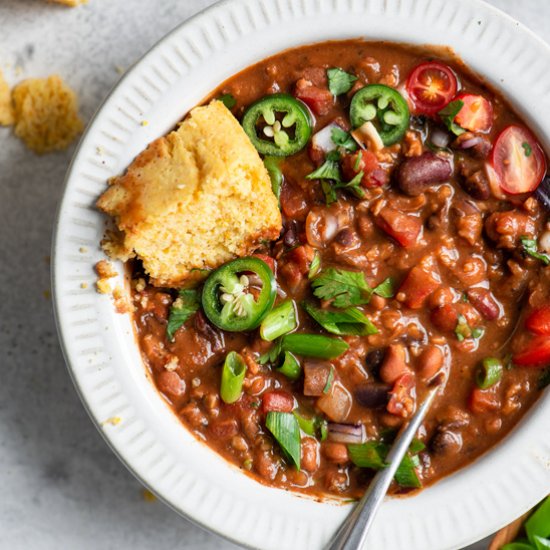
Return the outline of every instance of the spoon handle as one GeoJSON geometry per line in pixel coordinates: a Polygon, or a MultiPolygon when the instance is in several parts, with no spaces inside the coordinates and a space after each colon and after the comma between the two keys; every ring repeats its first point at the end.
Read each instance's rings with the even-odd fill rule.
{"type": "Polygon", "coordinates": [[[430,407],[439,387],[437,385],[431,388],[424,402],[414,415],[406,427],[398,435],[386,459],[388,466],[377,473],[371,482],[365,494],[346,519],[329,544],[326,550],[359,550],[364,543],[369,530],[374,520],[376,514],[384,498],[396,472],[426,414],[430,407]]]}

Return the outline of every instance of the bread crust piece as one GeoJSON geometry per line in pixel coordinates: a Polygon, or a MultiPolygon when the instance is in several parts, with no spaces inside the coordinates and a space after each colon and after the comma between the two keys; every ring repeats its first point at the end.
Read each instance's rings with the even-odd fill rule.
{"type": "Polygon", "coordinates": [[[216,267],[236,257],[250,254],[265,240],[277,239],[282,228],[282,221],[276,198],[272,192],[270,178],[260,157],[239,123],[220,101],[214,101],[208,105],[195,108],[176,131],[154,141],[132,163],[125,174],[112,180],[109,188],[96,203],[99,208],[114,218],[119,233],[115,238],[107,236],[103,244],[105,250],[112,255],[119,251],[121,259],[127,259],[133,255],[142,260],[144,268],[156,286],[178,287],[191,278],[197,278],[197,270],[216,267]]]}

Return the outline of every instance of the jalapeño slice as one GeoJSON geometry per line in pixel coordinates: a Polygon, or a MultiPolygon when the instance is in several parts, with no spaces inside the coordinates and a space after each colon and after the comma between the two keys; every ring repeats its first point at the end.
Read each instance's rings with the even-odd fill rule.
{"type": "Polygon", "coordinates": [[[293,155],[303,149],[307,144],[311,135],[312,129],[311,117],[307,108],[304,104],[288,94],[273,94],[260,99],[251,105],[244,114],[242,124],[244,130],[259,153],[266,155],[280,157],[293,155]]]}
{"type": "Polygon", "coordinates": [[[353,127],[357,128],[370,121],[375,125],[385,146],[392,145],[401,139],[405,133],[409,124],[410,114],[407,102],[399,92],[392,88],[381,84],[372,84],[360,89],[353,97],[350,107],[350,117],[353,127]]]}
{"type": "Polygon", "coordinates": [[[236,332],[250,330],[257,327],[272,308],[276,297],[276,284],[273,272],[265,262],[255,257],[247,257],[235,260],[225,264],[213,272],[206,281],[202,293],[202,304],[205,314],[212,323],[219,328],[227,331],[236,332]],[[253,293],[249,292],[251,286],[249,278],[250,273],[256,275],[261,282],[261,289],[253,289],[260,291],[253,293]]]}

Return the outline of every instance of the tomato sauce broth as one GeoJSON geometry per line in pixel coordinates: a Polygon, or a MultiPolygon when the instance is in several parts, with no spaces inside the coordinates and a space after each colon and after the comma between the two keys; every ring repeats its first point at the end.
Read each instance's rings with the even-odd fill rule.
{"type": "MultiPolygon", "coordinates": [[[[258,330],[239,333],[219,330],[199,308],[175,333],[173,342],[166,335],[166,327],[178,291],[152,287],[137,262],[132,267],[135,322],[142,355],[157,387],[186,427],[222,456],[261,482],[318,496],[360,497],[375,471],[355,465],[346,440],[333,435],[338,425],[361,426],[364,431],[361,441],[389,441],[422,401],[435,377],[442,376],[445,382],[418,434],[422,449],[415,453],[415,473],[423,487],[465,466],[503,439],[540,395],[545,367],[550,361],[544,354],[548,334],[543,327],[538,347],[544,356],[526,359],[523,365],[514,364],[532,344],[534,331],[525,327],[525,319],[549,299],[550,279],[542,261],[527,253],[521,238],[548,242],[547,216],[539,202],[529,193],[507,194],[495,187],[493,170],[501,172],[499,181],[510,176],[507,166],[492,167],[495,145],[504,128],[524,125],[507,102],[444,50],[355,40],[318,44],[285,51],[244,70],[218,87],[208,100],[229,94],[236,100],[231,112],[240,120],[251,103],[269,94],[286,93],[302,99],[313,112],[313,135],[334,122],[345,131],[350,131],[349,107],[352,96],[366,84],[381,83],[405,94],[408,76],[419,64],[432,60],[451,68],[459,83],[456,93],[472,94],[490,101],[490,127],[451,134],[437,118],[413,111],[408,128],[401,141],[364,155],[361,150],[341,152],[339,163],[346,180],[356,175],[359,164],[365,168],[359,198],[343,189],[329,206],[320,183],[306,177],[326,162],[327,153],[313,144],[281,161],[283,230],[281,237],[258,250],[258,256],[274,266],[279,295],[276,304],[290,298],[297,304],[298,333],[328,334],[300,305],[305,300],[316,300],[311,285],[311,263],[318,255],[322,270],[333,269],[362,273],[372,289],[390,277],[394,287],[391,297],[374,294],[360,309],[377,328],[377,334],[341,336],[350,348],[339,357],[325,361],[299,357],[306,374],[293,381],[259,358],[274,346],[260,337],[258,330]],[[264,424],[268,411],[296,411],[305,418],[328,423],[329,435],[301,433],[301,468],[295,468],[264,424]],[[233,404],[224,403],[219,394],[222,365],[229,351],[239,351],[247,367],[242,396],[233,404]],[[348,92],[328,101],[326,69],[338,67],[358,78],[348,92]],[[486,388],[480,387],[480,368],[487,357],[499,360],[498,379],[486,388]],[[444,130],[448,141],[443,147],[433,145],[432,139],[444,130]],[[323,390],[315,390],[315,370],[322,377],[323,390]],[[336,386],[342,389],[345,405],[336,401],[336,386]],[[328,389],[327,371],[335,378],[328,389]],[[419,181],[418,169],[429,174],[419,181]],[[439,181],[424,185],[431,177],[439,181]]],[[[393,493],[405,493],[417,487],[393,484],[393,493]]],[[[331,311],[331,302],[317,300],[316,305],[331,311]]],[[[527,157],[524,169],[539,170],[527,157]]],[[[537,148],[536,142],[527,141],[528,148],[537,148]]]]}

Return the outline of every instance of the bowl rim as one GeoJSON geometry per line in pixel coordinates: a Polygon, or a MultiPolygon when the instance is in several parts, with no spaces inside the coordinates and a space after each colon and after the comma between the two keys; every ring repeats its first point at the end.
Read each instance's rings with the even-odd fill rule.
{"type": "MultiPolygon", "coordinates": [[[[125,90],[135,85],[137,73],[147,65],[153,57],[159,58],[166,54],[169,47],[173,46],[172,42],[177,40],[186,33],[190,36],[191,50],[197,47],[199,29],[204,35],[212,30],[208,25],[220,25],[220,17],[225,16],[235,19],[242,8],[254,13],[254,9],[269,10],[274,7],[278,12],[279,19],[274,18],[275,22],[283,20],[288,23],[288,8],[298,9],[290,18],[291,22],[300,15],[299,7],[310,8],[311,12],[301,14],[303,20],[304,16],[317,20],[330,15],[342,15],[341,10],[346,8],[348,13],[356,9],[362,10],[367,13],[389,18],[402,18],[404,12],[418,8],[412,6],[413,0],[382,0],[365,3],[367,0],[334,0],[330,3],[322,0],[263,0],[251,8],[252,0],[223,0],[198,13],[178,26],[158,42],[125,73],[104,100],[91,120],[76,150],[68,170],[64,184],[63,197],[59,204],[54,227],[54,237],[52,245],[52,258],[54,259],[52,273],[52,285],[55,320],[64,357],[71,377],[81,400],[90,417],[105,440],[121,461],[137,479],[151,490],[170,507],[197,525],[236,543],[258,546],[258,537],[245,541],[242,535],[229,528],[227,523],[222,526],[205,518],[204,514],[194,514],[182,508],[180,500],[176,501],[165,488],[151,481],[151,477],[144,474],[143,466],[139,464],[137,458],[129,459],[124,443],[115,437],[116,426],[110,426],[101,421],[101,407],[91,399],[90,386],[83,382],[84,378],[78,364],[82,362],[75,350],[74,339],[79,337],[74,328],[75,324],[70,324],[67,318],[67,286],[68,278],[66,272],[67,260],[61,255],[67,252],[65,231],[68,216],[74,211],[73,205],[69,204],[69,194],[82,180],[79,167],[93,145],[94,131],[99,122],[105,124],[105,112],[121,94],[125,90]]],[[[498,28],[507,30],[514,29],[522,36],[526,43],[533,51],[537,49],[544,52],[547,59],[550,59],[550,47],[539,37],[504,13],[480,0],[467,0],[463,2],[465,7],[474,11],[488,27],[494,23],[498,28]]],[[[529,484],[529,495],[523,495],[522,504],[513,509],[523,511],[535,504],[550,488],[550,469],[544,483],[540,484],[540,475],[535,485],[529,484]]],[[[307,547],[318,547],[319,541],[326,540],[328,534],[346,512],[346,506],[339,506],[331,509],[336,519],[319,537],[309,533],[301,538],[307,547]]],[[[97,307],[98,316],[107,321],[109,320],[108,309],[113,307],[98,295],[86,293],[86,299],[91,300],[97,307]]],[[[543,414],[533,410],[543,403],[545,409],[550,410],[547,390],[546,397],[541,397],[538,402],[527,414],[521,422],[522,425],[539,419],[543,414]]],[[[445,0],[421,0],[417,3],[426,14],[431,9],[439,10],[439,15],[445,14],[445,0]]],[[[80,278],[89,277],[91,266],[102,257],[98,252],[78,258],[77,263],[87,262],[87,267],[80,278]]],[[[550,122],[543,124],[534,124],[546,145],[550,145],[550,122]]],[[[546,441],[545,445],[536,449],[536,453],[542,453],[536,460],[550,463],[550,442],[546,441]]],[[[156,410],[156,414],[161,416],[168,425],[167,414],[172,415],[178,427],[170,426],[174,434],[183,427],[172,413],[162,404],[164,414],[156,410]]],[[[154,134],[161,135],[169,129],[157,126],[145,136],[141,135],[138,142],[151,141],[154,134]]],[[[508,514],[499,522],[494,522],[481,535],[487,534],[512,520],[508,514]]],[[[90,223],[90,217],[82,220],[92,224],[95,233],[102,233],[104,228],[96,223],[100,218],[96,212],[91,216],[95,221],[90,223]]],[[[264,498],[270,498],[275,490],[252,482],[264,498]]],[[[479,530],[469,536],[463,533],[459,542],[463,544],[481,537],[479,530]]],[[[81,293],[71,287],[69,296],[74,297],[75,307],[82,304],[81,293]]],[[[433,535],[416,532],[416,536],[421,538],[424,545],[426,540],[435,548],[433,535]]],[[[516,473],[513,485],[520,490],[525,486],[525,479],[516,473]]],[[[107,350],[114,350],[112,338],[102,349],[95,351],[100,354],[107,350]]],[[[550,105],[545,105],[542,110],[546,120],[550,120],[550,105]]],[[[390,540],[387,530],[375,540],[375,545],[382,540],[390,540]]],[[[543,96],[546,89],[550,90],[550,84],[545,83],[535,95],[543,96]]],[[[475,462],[485,462],[495,451],[491,450],[475,462]]],[[[456,476],[473,467],[469,466],[452,475],[453,481],[450,485],[456,484],[456,476]]],[[[93,239],[73,235],[75,243],[79,239],[83,242],[89,242],[93,239]]],[[[117,336],[128,339],[123,333],[129,328],[126,326],[117,331],[117,336]]],[[[487,510],[487,502],[480,503],[477,512],[487,510]]],[[[435,486],[449,486],[448,477],[435,486]]],[[[502,84],[504,96],[509,97],[506,91],[507,85],[502,84]]],[[[516,442],[516,448],[521,441],[527,443],[525,436],[516,442]]],[[[267,525],[266,528],[270,534],[273,530],[273,525],[267,525]]],[[[70,281],[74,282],[77,275],[73,272],[70,281]]],[[[319,37],[319,43],[331,38],[319,37]]],[[[201,97],[196,98],[188,103],[196,103],[201,97]]],[[[311,507],[305,506],[306,512],[312,512],[311,507]]],[[[336,32],[332,39],[341,39],[336,32]]],[[[266,54],[258,56],[257,61],[267,56],[266,54]]],[[[126,152],[126,157],[131,158],[134,154],[126,152]]],[[[230,466],[223,461],[226,469],[231,470],[230,466]]],[[[273,537],[267,547],[273,547],[273,537]]],[[[144,399],[150,399],[152,394],[147,394],[144,399]]],[[[520,108],[521,115],[525,116],[524,109],[520,108]]],[[[105,359],[104,365],[109,365],[109,359],[105,359]]],[[[117,168],[124,167],[123,160],[117,168]]],[[[404,42],[393,38],[392,42],[404,42]]],[[[258,32],[258,29],[253,29],[248,32],[258,32]]],[[[285,501],[276,497],[277,502],[285,501]]],[[[214,81],[220,83],[225,78],[214,81]]],[[[247,62],[242,68],[251,65],[247,62]]],[[[455,547],[447,544],[445,548],[455,547]]],[[[245,32],[242,36],[251,36],[245,32]]],[[[506,436],[507,445],[510,436],[506,436]]],[[[471,66],[466,58],[466,65],[471,66]]],[[[527,118],[534,118],[527,113],[527,118]]],[[[428,548],[425,545],[418,548],[428,548]]],[[[457,50],[458,56],[462,53],[457,50]]],[[[303,43],[313,42],[309,40],[303,43]]],[[[281,49],[277,48],[273,53],[281,49]]]]}

